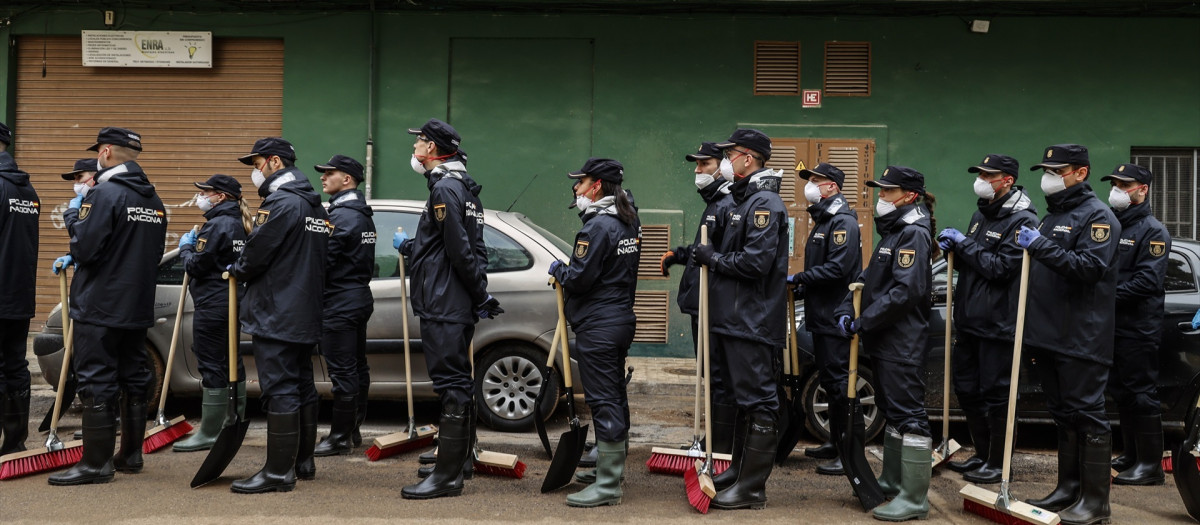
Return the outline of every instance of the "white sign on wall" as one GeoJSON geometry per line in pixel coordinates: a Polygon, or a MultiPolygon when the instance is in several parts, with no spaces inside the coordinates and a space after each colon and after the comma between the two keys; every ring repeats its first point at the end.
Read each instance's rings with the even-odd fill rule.
{"type": "Polygon", "coordinates": [[[83,30],[82,35],[82,49],[83,67],[163,67],[186,68],[212,68],[212,32],[134,31],[107,31],[83,30]]]}

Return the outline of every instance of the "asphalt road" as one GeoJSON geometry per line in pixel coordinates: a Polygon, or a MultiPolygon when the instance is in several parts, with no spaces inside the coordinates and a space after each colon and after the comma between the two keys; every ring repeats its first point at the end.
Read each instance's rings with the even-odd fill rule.
{"type": "MultiPolygon", "coordinates": [[[[559,524],[564,522],[692,524],[722,520],[753,520],[759,523],[879,523],[863,512],[844,477],[819,476],[812,471],[817,463],[797,450],[785,466],[777,467],[768,484],[769,505],[765,510],[719,511],[700,516],[687,502],[682,478],[651,474],[644,468],[652,446],[684,443],[691,434],[691,397],[643,393],[632,395],[633,429],[622,505],[592,509],[575,509],[565,506],[565,494],[583,488],[579,483],[549,494],[540,494],[540,485],[549,463],[534,434],[500,434],[480,428],[480,442],[485,449],[518,454],[528,468],[523,479],[481,476],[467,482],[463,497],[424,501],[402,500],[399,489],[416,481],[417,453],[369,463],[359,448],[354,455],[317,459],[317,480],[299,482],[294,492],[262,495],[235,495],[227,488],[233,479],[249,476],[261,466],[265,457],[265,419],[261,413],[251,413],[252,425],[243,447],[221,480],[195,491],[188,484],[206,454],[163,451],[147,456],[142,474],[117,474],[113,483],[80,487],[50,487],[44,472],[0,483],[0,521],[7,524],[44,523],[68,524],[121,523],[135,524],[266,523],[515,523],[559,524]]],[[[1170,475],[1165,487],[1113,487],[1113,523],[1190,523],[1170,475]]],[[[1016,459],[1013,492],[1017,498],[1041,497],[1053,488],[1056,469],[1049,427],[1026,429],[1016,459]]],[[[963,510],[958,490],[965,484],[957,473],[938,470],[931,481],[929,523],[989,523],[963,510]]],[[[402,403],[373,403],[364,432],[366,440],[401,429],[405,422],[402,403]]],[[[36,421],[53,400],[48,386],[35,388],[32,412],[36,421]]],[[[60,436],[67,438],[79,425],[78,409],[69,410],[61,425],[60,436]]],[[[169,404],[168,413],[186,412],[195,421],[197,400],[169,404]]],[[[549,427],[553,440],[566,429],[563,403],[549,427]]],[[[433,422],[435,407],[425,404],[419,410],[419,422],[433,422]]],[[[877,473],[880,467],[878,459],[867,454],[877,473]]],[[[328,406],[322,408],[322,422],[328,422],[328,406]]],[[[42,439],[31,435],[30,445],[42,439]]],[[[868,448],[878,451],[878,442],[868,448]]]]}

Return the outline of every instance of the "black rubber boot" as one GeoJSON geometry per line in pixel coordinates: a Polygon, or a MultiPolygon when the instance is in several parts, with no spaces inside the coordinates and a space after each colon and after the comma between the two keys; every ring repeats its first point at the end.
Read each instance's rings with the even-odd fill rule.
{"type": "Polygon", "coordinates": [[[317,427],[317,420],[319,405],[317,401],[300,407],[298,423],[298,446],[295,461],[295,477],[300,480],[314,480],[316,471],[315,464],[313,457],[316,443],[317,427]]]}
{"type": "Polygon", "coordinates": [[[595,468],[598,457],[598,450],[595,442],[585,442],[585,449],[584,453],[577,464],[577,467],[584,468],[595,468]]]}
{"type": "Polygon", "coordinates": [[[319,457],[350,454],[354,448],[352,435],[357,417],[357,403],[354,396],[341,396],[334,399],[332,411],[332,416],[330,434],[315,447],[313,455],[319,457]]]}
{"type": "Polygon", "coordinates": [[[233,482],[231,486],[232,493],[253,494],[271,492],[287,492],[295,489],[296,479],[294,470],[299,441],[300,413],[278,413],[268,412],[267,456],[265,466],[251,477],[233,482]]]}
{"type": "Polygon", "coordinates": [[[115,470],[125,473],[139,473],[143,467],[142,451],[147,421],[147,410],[145,399],[126,395],[124,402],[124,407],[120,425],[121,429],[120,449],[113,459],[113,463],[115,470]]]}
{"type": "Polygon", "coordinates": [[[1119,429],[1122,439],[1122,454],[1111,461],[1111,468],[1119,473],[1128,469],[1138,462],[1138,454],[1136,446],[1136,431],[1134,419],[1132,415],[1132,409],[1128,408],[1122,407],[1119,414],[1119,429]]]}
{"type": "Polygon", "coordinates": [[[114,472],[112,461],[112,453],[116,443],[116,418],[115,405],[105,401],[98,401],[90,399],[81,399],[83,405],[82,426],[83,451],[81,460],[66,472],[52,475],[47,479],[50,485],[63,486],[99,483],[107,483],[113,480],[114,472]]]}
{"type": "Polygon", "coordinates": [[[471,461],[471,442],[469,418],[469,409],[451,403],[444,407],[439,426],[439,445],[437,459],[433,472],[418,484],[403,487],[401,495],[406,499],[425,499],[457,496],[461,495],[464,486],[462,473],[464,461],[471,461]]]}
{"type": "Polygon", "coordinates": [[[1079,499],[1068,507],[1058,512],[1061,522],[1068,525],[1088,525],[1105,522],[1111,517],[1110,503],[1111,433],[1085,434],[1081,440],[1081,487],[1079,499]]]}
{"type": "Polygon", "coordinates": [[[419,464],[426,465],[432,465],[436,463],[437,459],[437,443],[435,439],[434,444],[434,448],[426,452],[419,455],[418,460],[419,464]]]}
{"type": "Polygon", "coordinates": [[[719,492],[711,501],[711,506],[722,509],[740,509],[744,508],[759,509],[765,508],[767,500],[765,492],[765,486],[773,467],[779,439],[776,423],[770,414],[754,413],[747,434],[742,460],[741,471],[737,480],[734,484],[719,492]]]}
{"type": "Polygon", "coordinates": [[[749,425],[744,414],[738,411],[735,421],[735,430],[733,438],[732,459],[729,467],[719,474],[713,476],[714,485],[717,491],[723,490],[731,486],[737,481],[742,464],[749,425]]]}
{"type": "Polygon", "coordinates": [[[1113,479],[1113,483],[1119,485],[1162,485],[1165,481],[1165,477],[1161,462],[1164,447],[1161,416],[1135,416],[1135,447],[1126,446],[1126,448],[1136,448],[1137,460],[1131,467],[1123,471],[1113,479]]]}
{"type": "Polygon", "coordinates": [[[712,429],[713,434],[712,453],[718,453],[731,454],[733,449],[734,437],[736,429],[737,409],[736,405],[731,405],[714,403],[712,407],[713,412],[712,429]]]}
{"type": "Polygon", "coordinates": [[[980,484],[991,484],[1000,483],[1002,479],[1006,430],[1007,414],[997,416],[989,416],[990,448],[987,461],[977,469],[963,474],[963,479],[971,483],[980,484]]]}
{"type": "MultiPolygon", "coordinates": [[[[473,453],[467,455],[466,459],[463,464],[463,468],[462,472],[464,480],[469,480],[473,478],[474,460],[473,453]]],[[[436,465],[426,465],[419,467],[417,472],[418,478],[424,479],[430,475],[434,470],[436,465]]]]}
{"type": "MultiPolygon", "coordinates": [[[[1058,480],[1055,489],[1044,498],[1026,501],[1031,505],[1053,512],[1058,512],[1073,504],[1079,499],[1080,491],[1080,470],[1081,466],[1079,436],[1074,430],[1069,430],[1059,426],[1058,431],[1058,480]]],[[[1106,457],[1105,465],[1110,467],[1110,461],[1106,457]]]]}
{"type": "Polygon", "coordinates": [[[0,456],[26,450],[24,443],[28,436],[28,426],[30,399],[30,390],[26,390],[22,392],[10,393],[0,400],[0,408],[3,412],[2,422],[3,434],[3,442],[0,446],[0,456]]]}
{"type": "Polygon", "coordinates": [[[368,389],[362,388],[356,398],[356,416],[352,436],[352,442],[354,447],[358,447],[362,445],[361,427],[365,420],[367,411],[368,389]]]}
{"type": "Polygon", "coordinates": [[[991,434],[989,430],[989,423],[985,414],[967,412],[966,417],[969,432],[975,450],[974,455],[962,461],[950,461],[945,465],[953,471],[963,473],[972,471],[977,469],[985,464],[989,454],[991,434]]]}
{"type": "Polygon", "coordinates": [[[817,473],[823,475],[844,475],[844,469],[841,460],[840,455],[837,454],[836,441],[843,431],[842,427],[846,418],[841,414],[840,409],[831,404],[829,409],[830,421],[830,444],[834,445],[835,456],[832,460],[820,465],[815,469],[817,473]]]}

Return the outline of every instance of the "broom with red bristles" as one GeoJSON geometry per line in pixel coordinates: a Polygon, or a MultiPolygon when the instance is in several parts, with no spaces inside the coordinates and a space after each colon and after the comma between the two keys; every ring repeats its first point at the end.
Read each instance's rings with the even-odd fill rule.
{"type": "MultiPolygon", "coordinates": [[[[483,450],[478,444],[476,434],[476,419],[474,413],[476,406],[472,397],[471,421],[470,425],[474,472],[484,474],[521,479],[528,466],[520,461],[517,455],[483,450]]],[[[470,357],[472,382],[474,378],[474,345],[471,341],[468,352],[470,357]]],[[[561,336],[565,342],[566,336],[564,331],[561,336]]],[[[535,407],[534,417],[539,417],[535,407]]]]}
{"type": "Polygon", "coordinates": [[[64,353],[50,429],[44,446],[45,450],[40,449],[13,453],[0,457],[0,481],[26,475],[70,466],[81,460],[83,451],[82,441],[75,441],[64,444],[57,435],[58,424],[61,414],[73,347],[73,324],[69,318],[69,308],[66,269],[65,265],[56,265],[60,270],[61,316],[64,328],[64,353]]]}
{"type": "Polygon", "coordinates": [[[400,254],[398,266],[401,287],[402,319],[402,327],[404,342],[404,353],[408,419],[408,426],[405,431],[389,434],[375,439],[373,445],[364,452],[369,461],[376,461],[380,459],[427,447],[433,442],[437,428],[431,425],[417,427],[415,423],[413,393],[411,374],[411,357],[408,318],[409,306],[408,306],[404,256],[400,254]]]}
{"type": "MultiPolygon", "coordinates": [[[[168,421],[165,417],[165,406],[177,348],[181,334],[184,306],[187,298],[190,276],[184,272],[173,333],[164,375],[155,426],[146,431],[143,443],[143,453],[152,453],[170,444],[189,433],[193,428],[182,415],[168,421]]],[[[199,228],[194,226],[191,231],[196,232],[199,228]]]]}
{"type": "MultiPolygon", "coordinates": [[[[711,378],[712,368],[710,363],[708,284],[707,266],[702,264],[700,269],[699,308],[699,330],[702,352],[702,357],[698,352],[697,359],[703,358],[705,369],[705,387],[704,391],[705,401],[705,441],[706,457],[704,461],[694,460],[694,467],[684,471],[685,489],[689,503],[703,514],[707,514],[712,499],[717,494],[713,480],[714,460],[711,452],[712,440],[712,429],[709,409],[711,405],[711,378]]],[[[707,243],[707,226],[702,224],[700,233],[702,245],[707,243]]]]}

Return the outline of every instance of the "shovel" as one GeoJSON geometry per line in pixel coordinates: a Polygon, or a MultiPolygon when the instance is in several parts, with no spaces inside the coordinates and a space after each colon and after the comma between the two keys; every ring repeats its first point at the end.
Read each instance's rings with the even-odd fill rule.
{"type": "Polygon", "coordinates": [[[942,420],[942,441],[932,452],[932,465],[934,469],[947,462],[961,447],[957,442],[949,437],[950,423],[949,411],[951,383],[952,320],[952,313],[954,269],[954,252],[946,252],[947,283],[946,294],[944,358],[944,394],[942,420]]]}
{"type": "Polygon", "coordinates": [[[1187,438],[1181,442],[1178,448],[1172,452],[1173,464],[1173,474],[1176,485],[1188,513],[1193,519],[1200,521],[1200,471],[1197,467],[1197,462],[1194,458],[1200,456],[1200,400],[1190,415],[1187,431],[1187,438]]]}
{"type": "MultiPolygon", "coordinates": [[[[549,459],[553,460],[554,454],[548,436],[544,420],[541,416],[539,408],[544,400],[549,385],[554,385],[556,380],[554,364],[560,341],[562,331],[565,330],[565,321],[561,315],[556,326],[544,372],[545,380],[535,399],[535,408],[534,421],[536,430],[549,459]]],[[[554,285],[552,277],[550,285],[554,285]]]]}
{"type": "Polygon", "coordinates": [[[223,427],[203,463],[190,484],[192,488],[198,488],[218,479],[238,452],[249,427],[249,421],[242,418],[237,409],[238,400],[237,391],[237,374],[238,344],[240,333],[238,322],[237,289],[237,279],[226,271],[222,276],[229,281],[228,316],[229,377],[227,412],[223,427]]]}
{"type": "Polygon", "coordinates": [[[789,396],[783,411],[787,422],[780,436],[775,461],[777,465],[782,465],[798,443],[803,433],[806,416],[803,407],[799,370],[798,344],[797,340],[795,314],[795,301],[794,292],[788,287],[788,311],[789,333],[788,347],[784,355],[784,386],[788,387],[789,396]]]}
{"type": "MultiPolygon", "coordinates": [[[[563,487],[571,483],[579,461],[583,453],[589,425],[581,425],[576,413],[569,350],[566,340],[565,330],[559,330],[562,341],[562,349],[563,375],[567,400],[570,429],[562,434],[541,488],[543,494],[563,487]]],[[[565,324],[565,301],[561,284],[556,288],[556,294],[560,326],[565,324]]]]}
{"type": "MultiPolygon", "coordinates": [[[[858,371],[857,373],[859,336],[855,333],[850,344],[849,371],[846,404],[843,413],[847,418],[843,426],[843,433],[839,437],[839,453],[845,473],[864,510],[869,511],[886,501],[883,492],[864,454],[865,440],[865,423],[861,405],[857,397],[858,371]]],[[[863,283],[856,282],[849,285],[853,298],[854,318],[858,318],[860,314],[863,283]]]]}

